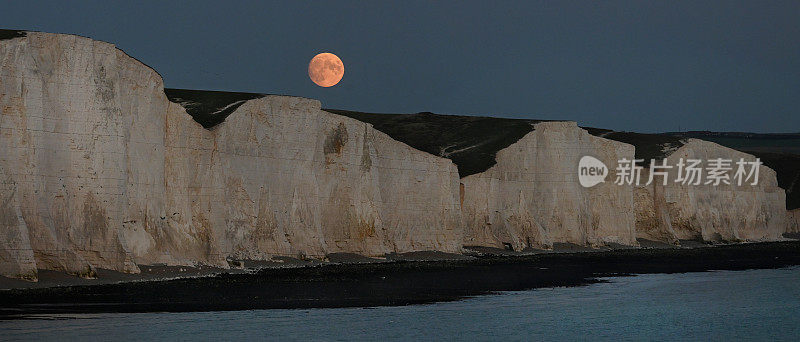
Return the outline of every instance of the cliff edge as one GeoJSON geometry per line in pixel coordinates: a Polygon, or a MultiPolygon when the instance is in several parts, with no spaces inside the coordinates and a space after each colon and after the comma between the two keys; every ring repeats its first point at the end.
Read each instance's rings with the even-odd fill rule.
{"type": "MultiPolygon", "coordinates": [[[[273,256],[320,257],[328,253],[346,251],[369,255],[426,250],[461,251],[460,213],[458,209],[458,171],[451,161],[413,149],[364,123],[320,110],[319,101],[285,96],[255,96],[239,100],[205,122],[186,113],[207,109],[189,102],[173,103],[166,97],[161,77],[153,70],[108,43],[70,35],[28,32],[0,41],[0,146],[0,177],[3,181],[0,196],[0,249],[0,274],[35,280],[36,268],[57,270],[92,278],[97,267],[136,274],[139,264],[203,264],[228,267],[227,259],[268,259],[273,256]]],[[[198,94],[187,91],[177,94],[186,98],[198,94]]]]}

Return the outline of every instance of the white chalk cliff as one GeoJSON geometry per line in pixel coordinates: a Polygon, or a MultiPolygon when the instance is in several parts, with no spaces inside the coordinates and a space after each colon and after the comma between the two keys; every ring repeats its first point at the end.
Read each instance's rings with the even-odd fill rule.
{"type": "Polygon", "coordinates": [[[612,171],[620,158],[634,159],[634,146],[594,136],[577,126],[575,122],[545,122],[536,124],[534,130],[515,143],[497,153],[497,164],[483,172],[462,178],[464,190],[462,209],[465,225],[465,245],[502,247],[509,245],[516,251],[527,247],[546,248],[557,242],[596,246],[612,243],[636,245],[633,209],[633,188],[629,185],[617,185],[608,180],[590,188],[584,188],[578,183],[577,170],[580,157],[588,155],[600,160],[612,171]]]}
{"type": "MultiPolygon", "coordinates": [[[[787,229],[788,225],[784,190],[778,187],[775,172],[766,166],[760,165],[756,185],[752,185],[753,178],[738,184],[733,178],[737,168],[736,162],[742,159],[747,162],[755,162],[754,156],[710,142],[690,138],[684,145],[667,156],[666,163],[672,169],[662,170],[667,172],[667,185],[663,185],[663,178],[657,176],[651,185],[636,187],[636,228],[638,237],[659,241],[674,242],[683,239],[722,242],[757,241],[777,241],[787,229]],[[697,159],[707,161],[718,158],[732,160],[729,184],[706,184],[706,169],[702,173],[701,185],[694,185],[677,182],[679,160],[697,159]]],[[[703,169],[710,166],[702,163],[703,169]]],[[[750,167],[744,169],[749,173],[750,167]]]]}
{"type": "MultiPolygon", "coordinates": [[[[645,188],[613,184],[613,178],[591,188],[582,188],[577,179],[578,159],[587,154],[602,160],[612,172],[621,158],[634,158],[634,146],[588,134],[573,122],[539,122],[531,133],[496,154],[497,163],[486,171],[461,178],[453,161],[414,149],[360,121],[321,110],[317,100],[285,96],[266,96],[242,102],[223,122],[208,129],[198,124],[182,105],[167,100],[161,75],[108,43],[70,35],[29,32],[25,35],[0,41],[0,275],[35,280],[39,269],[50,269],[91,278],[99,268],[136,273],[142,264],[205,265],[228,267],[228,259],[266,260],[275,256],[320,257],[340,251],[378,257],[388,253],[432,250],[459,253],[464,245],[522,248],[548,248],[559,242],[591,246],[614,244],[637,245],[637,237],[670,242],[692,238],[727,241],[776,241],[798,215],[787,219],[783,190],[777,187],[774,171],[762,166],[759,186],[710,188],[673,185],[645,188]]],[[[711,143],[692,141],[668,156],[672,165],[676,157],[735,158],[746,155],[711,143]]]]}
{"type": "Polygon", "coordinates": [[[98,267],[132,273],[139,272],[137,264],[205,264],[227,267],[226,258],[265,259],[275,255],[316,256],[345,251],[368,255],[425,250],[461,251],[460,212],[458,206],[458,173],[451,161],[416,150],[356,120],[321,111],[319,101],[285,96],[269,96],[243,103],[225,122],[209,130],[196,123],[180,105],[168,102],[158,73],[109,44],[77,36],[29,32],[23,37],[0,41],[0,180],[0,274],[34,280],[37,267],[92,277],[98,267]]]}
{"type": "Polygon", "coordinates": [[[789,210],[787,217],[788,221],[789,221],[787,231],[785,232],[792,234],[800,234],[800,209],[789,210]]]}

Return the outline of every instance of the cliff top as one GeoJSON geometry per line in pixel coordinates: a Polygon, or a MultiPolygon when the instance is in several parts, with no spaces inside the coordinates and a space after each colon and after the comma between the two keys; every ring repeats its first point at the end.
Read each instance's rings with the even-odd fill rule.
{"type": "Polygon", "coordinates": [[[0,29],[0,40],[3,40],[16,38],[23,37],[26,35],[26,31],[0,29]]]}
{"type": "MultiPolygon", "coordinates": [[[[434,114],[427,112],[412,114],[380,114],[331,109],[324,109],[329,112],[350,117],[371,124],[377,129],[413,147],[435,155],[451,159],[458,167],[461,177],[485,171],[495,164],[495,156],[497,152],[511,145],[533,130],[533,125],[544,120],[513,119],[504,118],[434,114]]],[[[664,134],[648,134],[629,132],[618,132],[605,129],[582,127],[592,135],[630,144],[636,147],[636,158],[646,160],[664,158],[672,151],[683,145],[682,138],[664,134]]]]}
{"type": "Polygon", "coordinates": [[[774,134],[735,132],[690,131],[691,132],[672,132],[663,134],[684,138],[694,138],[709,141],[756,156],[768,167],[776,171],[778,184],[782,188],[786,190],[786,205],[789,210],[800,208],[800,133],[788,133],[774,134]]]}
{"type": "Polygon", "coordinates": [[[663,134],[684,138],[694,138],[714,142],[724,146],[744,151],[755,151],[800,154],[800,133],[779,133],[775,134],[767,133],[727,132],[693,131],[686,132],[669,132],[663,134]]]}
{"type": "Polygon", "coordinates": [[[661,159],[665,158],[673,151],[684,145],[682,138],[664,134],[653,134],[630,132],[621,132],[603,129],[588,127],[581,127],[588,131],[592,135],[633,145],[635,148],[635,158],[644,160],[644,165],[649,165],[651,159],[661,159]]]}
{"type": "Polygon", "coordinates": [[[378,114],[332,109],[323,109],[328,112],[349,117],[372,124],[374,128],[417,149],[452,160],[457,166],[460,178],[485,171],[496,163],[495,157],[497,152],[511,145],[533,130],[533,125],[541,120],[514,119],[472,116],[443,115],[426,112],[411,114],[378,114]]]}
{"type": "MultiPolygon", "coordinates": [[[[534,120],[435,114],[427,112],[412,114],[382,114],[330,109],[324,109],[329,112],[350,117],[370,124],[395,139],[429,153],[450,159],[457,165],[460,177],[482,172],[494,165],[496,153],[514,143],[533,130],[533,125],[544,120],[534,120]]],[[[729,132],[677,132],[652,134],[631,132],[623,132],[591,127],[582,127],[592,135],[633,145],[635,149],[635,158],[644,160],[644,166],[649,165],[649,159],[662,159],[683,145],[686,138],[695,138],[709,141],[756,156],[767,166],[776,171],[779,186],[786,190],[787,209],[800,208],[800,134],[764,134],[729,132]]]]}
{"type": "Polygon", "coordinates": [[[190,115],[205,128],[210,128],[222,122],[240,106],[249,100],[263,97],[267,94],[236,92],[210,91],[200,90],[173,89],[164,88],[167,97],[170,101],[179,104],[184,107],[189,115],[190,115]]]}

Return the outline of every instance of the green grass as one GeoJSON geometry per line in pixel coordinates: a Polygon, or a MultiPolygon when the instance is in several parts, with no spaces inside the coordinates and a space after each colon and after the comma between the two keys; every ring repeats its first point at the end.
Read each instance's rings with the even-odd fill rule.
{"type": "Polygon", "coordinates": [[[442,115],[430,113],[404,114],[377,114],[331,109],[324,109],[329,112],[349,117],[372,124],[374,128],[417,149],[439,156],[449,158],[457,165],[460,178],[485,171],[496,163],[495,157],[497,152],[511,145],[533,130],[533,125],[540,120],[511,119],[470,116],[442,115]]]}
{"type": "Polygon", "coordinates": [[[12,39],[16,38],[23,37],[26,35],[26,31],[12,30],[0,29],[0,41],[3,40],[12,39]]]}
{"type": "Polygon", "coordinates": [[[743,152],[750,153],[757,157],[767,166],[776,171],[778,184],[782,188],[786,190],[786,205],[789,210],[800,208],[800,155],[796,154],[767,152],[757,151],[751,151],[743,150],[743,152]]]}
{"type": "Polygon", "coordinates": [[[733,149],[742,150],[785,153],[800,154],[800,133],[765,134],[759,133],[719,132],[696,131],[692,132],[665,133],[667,134],[687,138],[695,138],[713,142],[733,149]]]}
{"type": "MultiPolygon", "coordinates": [[[[530,120],[434,114],[430,113],[406,114],[378,114],[329,109],[324,109],[329,112],[346,116],[370,123],[377,129],[397,140],[423,151],[451,159],[457,166],[461,177],[485,171],[496,163],[495,156],[498,151],[511,145],[533,130],[532,125],[542,120],[530,120]]],[[[800,134],[766,134],[695,132],[652,134],[629,132],[618,132],[601,128],[584,127],[590,134],[625,143],[635,146],[635,158],[644,160],[643,165],[649,165],[650,159],[662,159],[666,157],[665,151],[682,147],[682,139],[695,138],[715,142],[759,157],[765,165],[776,171],[779,186],[787,191],[786,203],[788,209],[800,208],[800,154],[789,153],[800,146],[800,134]]]]}
{"type": "Polygon", "coordinates": [[[266,94],[234,92],[209,91],[199,90],[173,89],[165,89],[165,93],[168,99],[172,102],[181,104],[192,117],[205,128],[210,128],[222,122],[240,106],[246,101],[262,97],[266,94]]]}
{"type": "MultiPolygon", "coordinates": [[[[328,112],[349,117],[372,124],[374,128],[416,149],[450,159],[456,164],[460,178],[485,171],[496,164],[496,153],[511,145],[533,130],[533,125],[544,120],[535,120],[453,115],[443,115],[426,112],[414,114],[380,114],[331,109],[324,109],[328,112]]],[[[800,154],[794,152],[800,147],[800,134],[764,134],[742,133],[690,132],[651,134],[629,132],[618,132],[600,128],[584,127],[590,134],[625,143],[635,146],[635,158],[644,160],[644,165],[648,165],[650,159],[661,159],[666,157],[665,151],[683,146],[682,139],[695,138],[710,141],[757,156],[769,167],[776,171],[779,186],[787,191],[787,209],[800,208],[800,154]]],[[[262,98],[266,94],[176,89],[164,89],[168,99],[183,106],[192,117],[205,128],[210,128],[222,122],[242,104],[247,100],[262,98]]],[[[0,38],[11,35],[8,30],[0,30],[0,38]]]]}
{"type": "Polygon", "coordinates": [[[649,165],[651,159],[659,160],[666,157],[665,149],[671,149],[678,148],[682,146],[681,138],[663,134],[649,134],[630,132],[619,132],[603,129],[584,127],[590,134],[608,139],[630,144],[635,146],[635,159],[642,159],[644,165],[649,165]]]}

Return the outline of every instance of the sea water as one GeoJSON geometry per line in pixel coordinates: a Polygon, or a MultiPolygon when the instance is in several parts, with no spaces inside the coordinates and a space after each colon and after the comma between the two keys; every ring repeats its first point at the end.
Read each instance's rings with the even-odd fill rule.
{"type": "Polygon", "coordinates": [[[396,307],[286,310],[260,310],[221,312],[65,315],[45,316],[40,319],[0,321],[0,340],[348,340],[493,340],[516,341],[552,339],[565,340],[773,340],[800,341],[800,267],[779,269],[738,271],[720,271],[677,274],[653,274],[624,277],[602,278],[607,282],[578,287],[551,288],[493,294],[452,302],[396,307]]]}

